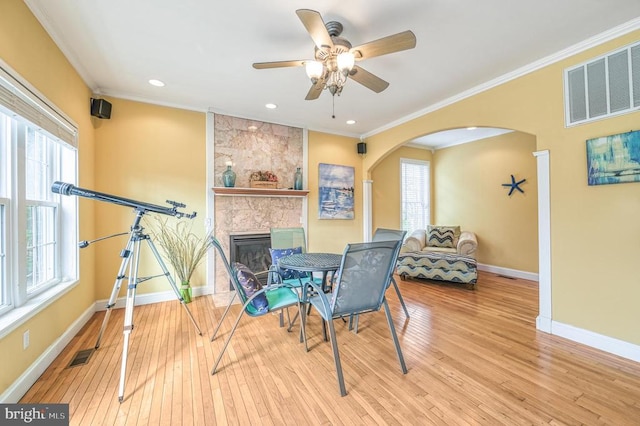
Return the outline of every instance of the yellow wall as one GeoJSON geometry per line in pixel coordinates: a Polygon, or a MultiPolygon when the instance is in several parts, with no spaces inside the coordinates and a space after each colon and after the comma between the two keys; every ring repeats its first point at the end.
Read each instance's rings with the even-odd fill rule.
{"type": "Polygon", "coordinates": [[[342,253],[347,243],[363,242],[362,194],[363,186],[361,175],[363,175],[362,162],[356,151],[357,139],[309,131],[308,136],[308,186],[310,190],[308,198],[308,247],[310,251],[342,253]],[[326,163],[354,167],[354,212],[354,220],[336,220],[318,219],[318,171],[320,163],[326,163]]]}
{"type": "Polygon", "coordinates": [[[482,264],[538,273],[537,192],[536,160],[532,154],[536,149],[535,137],[518,131],[471,143],[437,150],[434,155],[434,188],[433,201],[435,212],[433,223],[441,225],[460,225],[462,229],[474,231],[478,239],[477,261],[482,264]],[[521,186],[525,194],[516,191],[508,196],[509,188],[502,187],[502,183],[509,183],[512,173],[516,180],[527,179],[521,186]]]}
{"type": "MultiPolygon", "coordinates": [[[[474,125],[514,129],[535,136],[538,150],[550,149],[553,307],[553,320],[640,345],[638,300],[640,296],[631,268],[640,256],[637,238],[640,233],[638,191],[640,184],[586,186],[585,139],[624,132],[637,128],[640,112],[569,128],[563,126],[563,69],[640,39],[640,30],[623,37],[375,135],[367,139],[368,153],[364,160],[357,156],[354,139],[309,131],[309,249],[316,251],[341,251],[347,242],[362,241],[362,180],[374,173],[374,165],[402,144],[416,137],[437,131],[474,125]],[[355,220],[317,220],[317,175],[320,162],[353,166],[355,170],[355,220]],[[613,249],[602,250],[602,236],[605,231],[614,239],[613,249]]],[[[79,125],[79,186],[162,205],[166,198],[183,202],[200,214],[193,224],[201,230],[207,191],[205,187],[205,114],[112,99],[114,109],[111,121],[91,119],[89,115],[90,91],[26,7],[21,0],[4,0],[0,17],[0,57],[67,114],[79,125]]],[[[4,391],[96,300],[108,297],[120,260],[121,241],[111,240],[80,251],[80,284],[0,341],[0,391],[4,391]],[[31,329],[31,347],[22,352],[22,332],[31,329]]],[[[80,237],[86,239],[128,229],[133,216],[123,207],[80,199],[80,237]]],[[[389,218],[379,204],[373,214],[380,225],[389,218]]],[[[141,291],[165,291],[167,285],[146,283],[141,291]]]]}
{"type": "Polygon", "coordinates": [[[563,68],[580,63],[640,39],[639,30],[572,57],[377,134],[367,139],[368,153],[364,161],[365,176],[386,152],[418,136],[448,129],[472,126],[504,127],[536,136],[538,150],[550,150],[552,315],[554,321],[640,345],[640,329],[632,326],[640,320],[637,302],[640,298],[640,286],[636,286],[631,268],[640,256],[637,238],[640,233],[638,193],[639,183],[587,187],[585,140],[595,137],[625,132],[638,127],[640,111],[565,129],[563,106],[563,68]],[[603,235],[615,236],[615,250],[602,249],[603,235]]]}
{"type": "MultiPolygon", "coordinates": [[[[79,127],[79,176],[81,185],[93,186],[94,146],[94,132],[89,113],[90,91],[21,0],[3,0],[0,16],[0,58],[18,73],[75,122],[79,127]]],[[[94,253],[88,252],[80,255],[80,280],[77,286],[0,340],[0,393],[4,392],[10,385],[94,303],[94,253]],[[30,347],[22,351],[22,334],[30,329],[30,347]]],[[[80,201],[80,222],[79,233],[84,238],[92,238],[94,234],[94,210],[90,202],[80,201]]]]}
{"type": "Polygon", "coordinates": [[[373,183],[373,229],[380,227],[400,229],[400,158],[407,158],[430,161],[432,190],[431,211],[432,224],[460,225],[462,229],[475,231],[479,240],[477,259],[481,264],[537,273],[538,269],[537,216],[537,188],[536,165],[532,152],[536,150],[535,137],[518,131],[468,144],[436,150],[433,155],[429,150],[403,146],[386,155],[370,172],[373,183]],[[517,192],[508,198],[508,189],[502,187],[502,183],[510,182],[512,172],[518,180],[526,177],[527,181],[522,187],[526,194],[517,192]]]}
{"type": "MultiPolygon", "coordinates": [[[[401,216],[400,203],[401,205],[400,162],[400,158],[406,158],[431,162],[432,158],[431,151],[419,148],[403,146],[390,153],[380,162],[375,167],[371,172],[372,186],[372,232],[377,228],[401,229],[401,216]]],[[[431,171],[433,176],[433,164],[431,164],[431,171]]],[[[431,178],[432,188],[433,191],[433,178],[431,178]]],[[[430,214],[433,218],[433,209],[430,214]]]]}
{"type": "MultiPolygon", "coordinates": [[[[204,222],[206,210],[206,195],[205,127],[206,114],[117,99],[108,99],[112,104],[111,120],[101,120],[96,135],[96,145],[95,190],[138,201],[164,206],[169,206],[164,201],[171,200],[186,204],[186,208],[180,210],[188,213],[196,211],[198,215],[192,221],[194,234],[204,235],[204,222]]],[[[121,262],[119,255],[126,243],[126,236],[105,241],[92,246],[101,261],[96,264],[96,299],[108,299],[121,262]]],[[[96,204],[96,234],[107,235],[128,230],[135,216],[132,209],[108,203],[96,204]]],[[[142,244],[139,276],[156,274],[161,272],[155,259],[146,244],[142,244]]],[[[170,287],[166,279],[155,279],[144,283],[137,288],[139,293],[170,291],[170,287]]],[[[194,276],[193,286],[205,285],[204,267],[200,267],[194,276]]],[[[153,215],[148,214],[144,218],[154,224],[153,215]]],[[[162,219],[176,220],[172,216],[160,215],[162,219]]],[[[171,273],[174,273],[169,263],[165,262],[171,273]]]]}

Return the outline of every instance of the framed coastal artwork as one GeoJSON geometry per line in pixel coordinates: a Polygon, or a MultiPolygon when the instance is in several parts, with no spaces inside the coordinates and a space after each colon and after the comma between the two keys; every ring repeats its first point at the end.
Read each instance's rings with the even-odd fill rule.
{"type": "Polygon", "coordinates": [[[321,163],[319,165],[319,219],[354,219],[354,176],[355,172],[353,167],[321,163]]]}
{"type": "Polygon", "coordinates": [[[587,158],[588,185],[617,184],[615,183],[640,182],[640,131],[633,131],[609,136],[586,140],[587,158]]]}

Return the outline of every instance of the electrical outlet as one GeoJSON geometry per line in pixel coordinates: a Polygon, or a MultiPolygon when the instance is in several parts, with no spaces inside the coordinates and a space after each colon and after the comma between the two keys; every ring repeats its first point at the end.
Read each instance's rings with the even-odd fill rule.
{"type": "Polygon", "coordinates": [[[23,350],[25,350],[29,347],[30,341],[30,331],[28,330],[24,332],[23,337],[23,350]]]}

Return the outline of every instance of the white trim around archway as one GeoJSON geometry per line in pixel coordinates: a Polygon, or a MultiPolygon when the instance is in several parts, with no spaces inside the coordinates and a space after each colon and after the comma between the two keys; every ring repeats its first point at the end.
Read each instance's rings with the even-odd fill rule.
{"type": "Polygon", "coordinates": [[[536,329],[549,333],[552,333],[551,276],[551,244],[550,237],[551,233],[550,226],[550,185],[549,162],[549,150],[545,150],[532,153],[536,157],[537,163],[538,201],[538,234],[539,256],[539,312],[536,321],[536,329]]]}
{"type": "Polygon", "coordinates": [[[363,241],[370,242],[372,238],[372,188],[373,180],[364,180],[363,183],[363,241]]]}

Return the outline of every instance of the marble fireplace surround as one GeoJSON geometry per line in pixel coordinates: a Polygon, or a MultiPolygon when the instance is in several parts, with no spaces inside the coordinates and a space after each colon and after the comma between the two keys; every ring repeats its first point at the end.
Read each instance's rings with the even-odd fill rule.
{"type": "MultiPolygon", "coordinates": [[[[306,191],[294,194],[290,191],[274,194],[267,191],[256,194],[242,190],[249,187],[249,177],[252,171],[267,170],[274,172],[279,178],[278,188],[292,188],[296,168],[301,166],[304,175],[303,159],[305,159],[306,133],[303,129],[210,113],[213,117],[213,184],[211,190],[213,197],[213,224],[214,234],[220,242],[226,255],[229,256],[230,234],[241,234],[269,233],[270,227],[286,227],[305,226],[306,222],[307,204],[306,191]],[[230,160],[233,164],[232,168],[236,173],[236,188],[241,191],[216,191],[216,187],[223,187],[222,174],[230,160]]],[[[229,283],[226,270],[218,255],[214,255],[213,294],[222,296],[229,293],[229,283]]]]}

